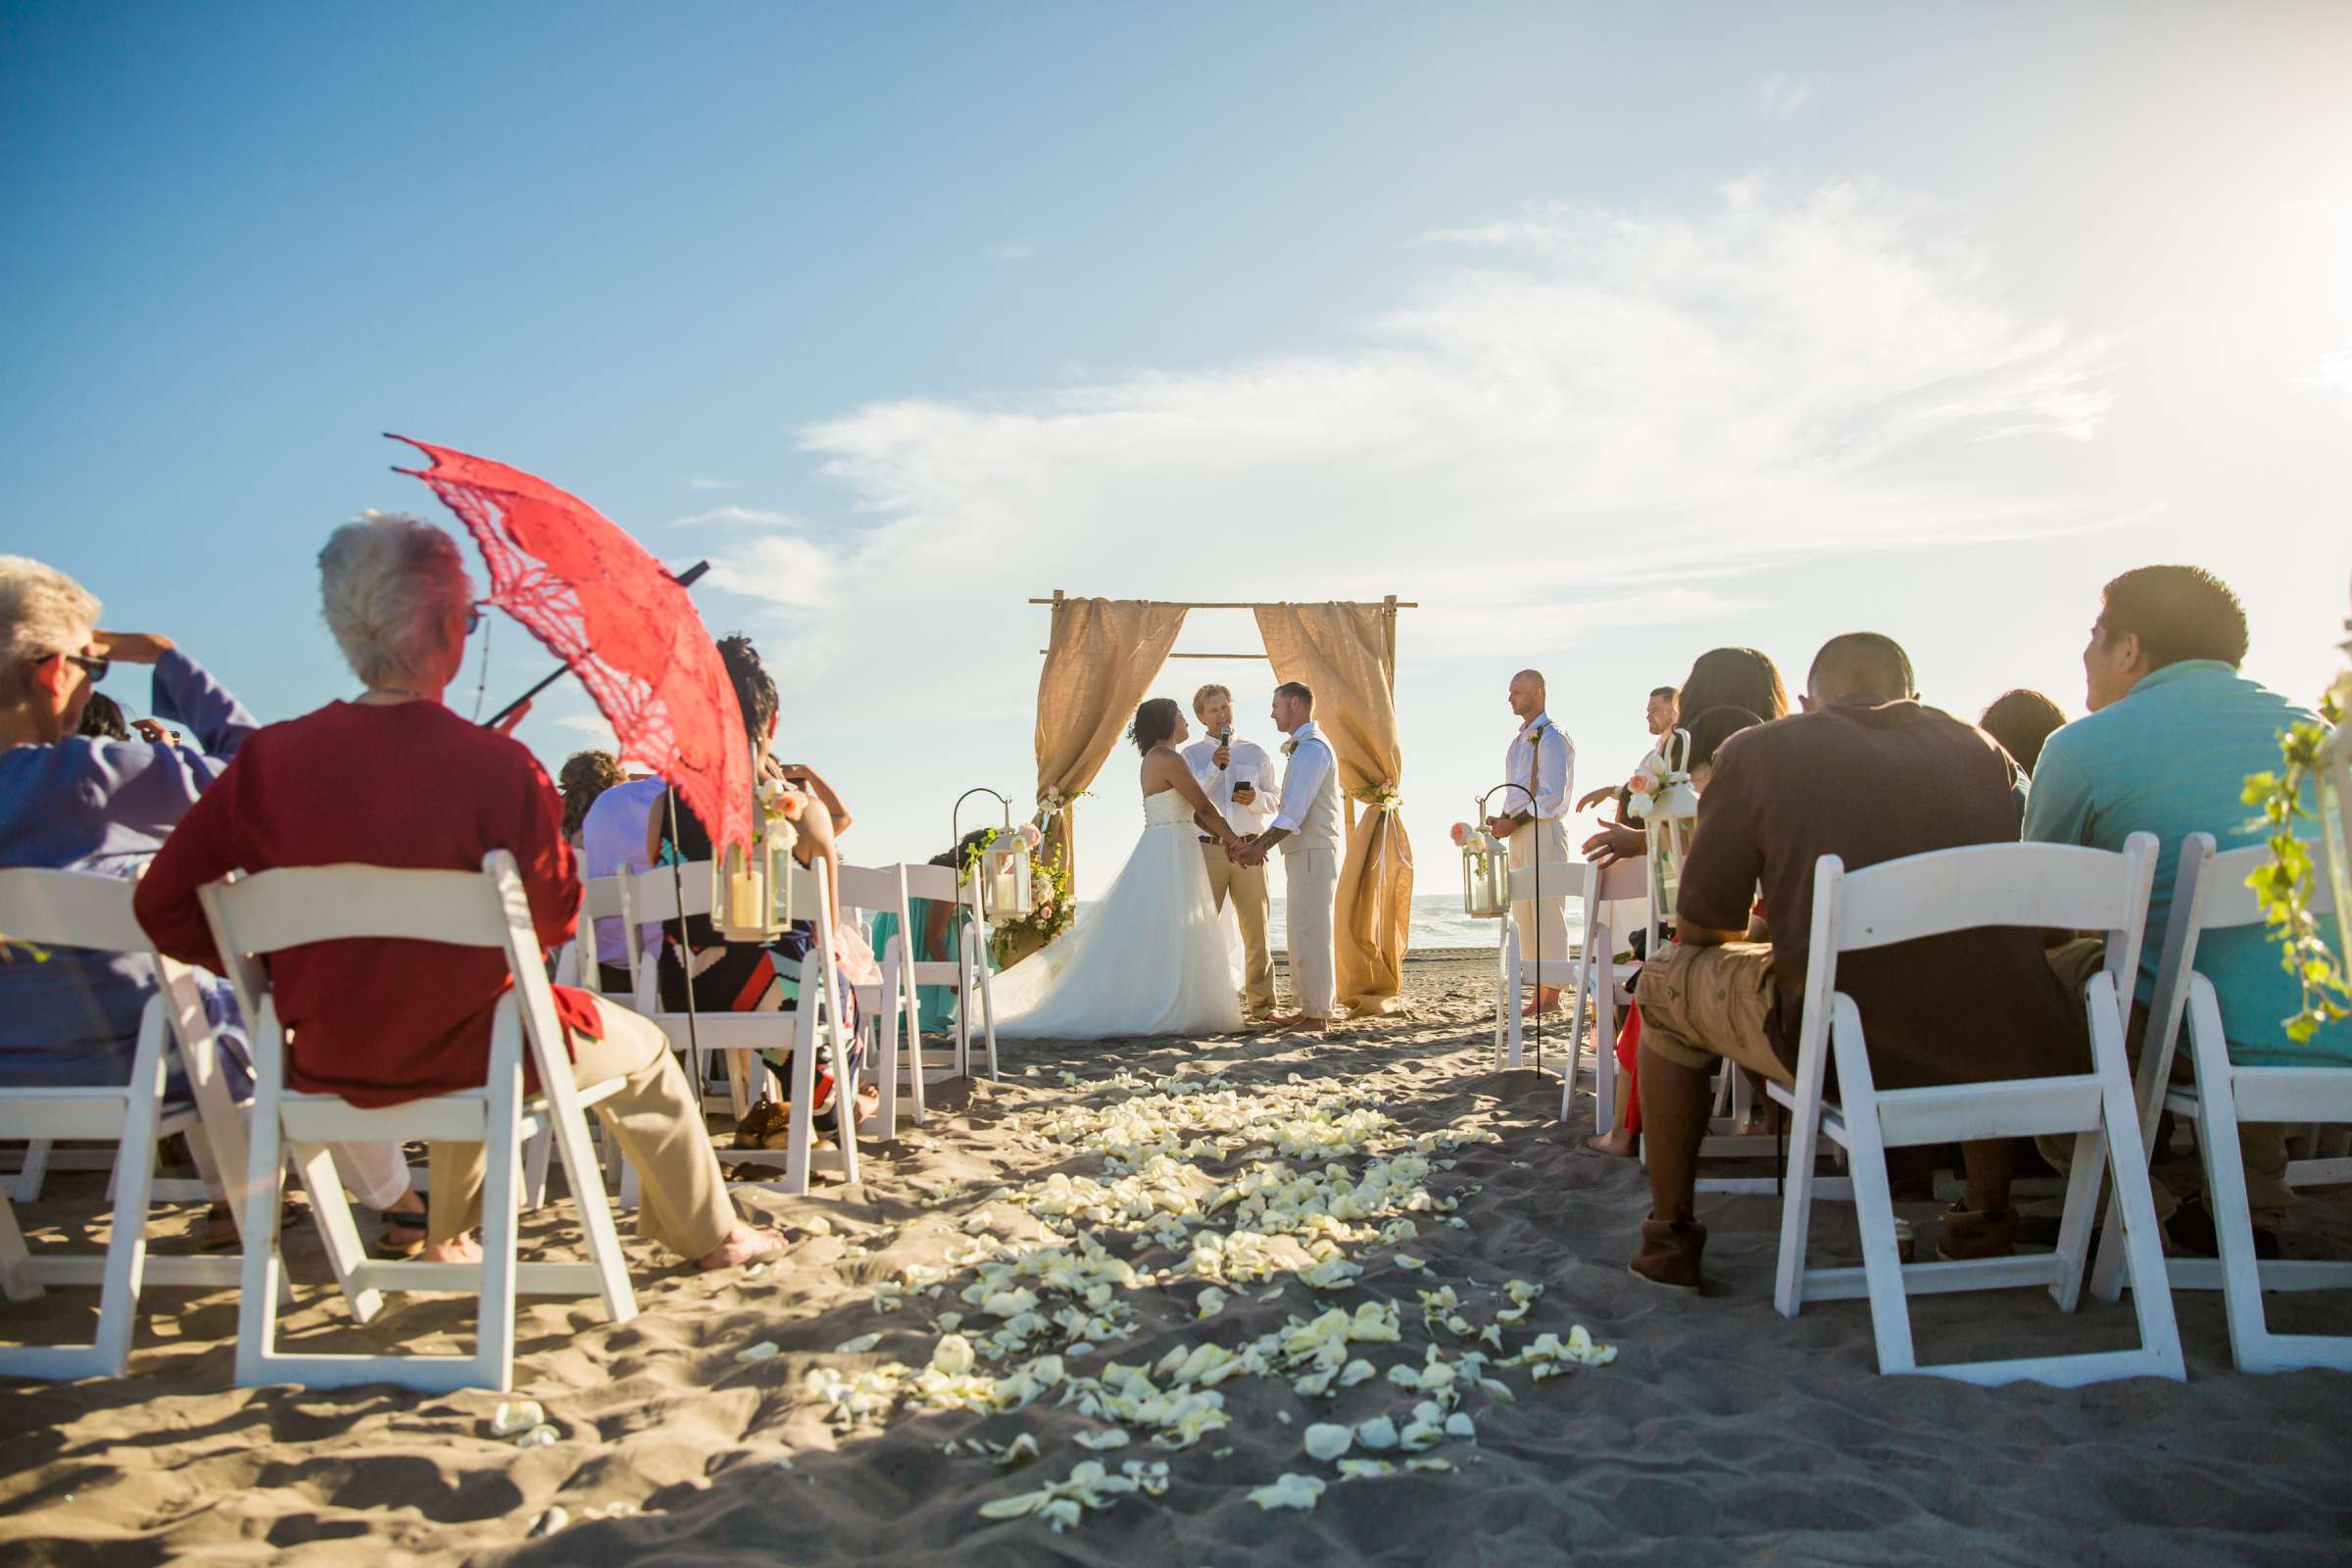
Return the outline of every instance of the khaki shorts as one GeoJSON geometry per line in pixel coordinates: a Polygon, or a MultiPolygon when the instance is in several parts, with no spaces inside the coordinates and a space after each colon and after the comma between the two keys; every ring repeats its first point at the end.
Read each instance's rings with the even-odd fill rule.
{"type": "Polygon", "coordinates": [[[1741,942],[1715,946],[1670,945],[1659,957],[1644,964],[1636,988],[1642,1018],[1642,1048],[1672,1063],[1690,1068],[1709,1068],[1718,1059],[1726,1059],[1785,1086],[1793,1084],[1792,1074],[1772,1044],[1766,1022],[1774,998],[1771,945],[1741,942]]]}

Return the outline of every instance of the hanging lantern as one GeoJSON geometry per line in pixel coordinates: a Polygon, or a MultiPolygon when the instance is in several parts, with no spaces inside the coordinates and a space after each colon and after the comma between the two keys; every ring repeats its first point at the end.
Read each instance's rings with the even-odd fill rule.
{"type": "Polygon", "coordinates": [[[973,794],[987,794],[999,800],[1004,814],[1003,826],[993,834],[974,858],[967,858],[958,873],[968,883],[976,879],[981,915],[988,921],[1023,920],[1034,910],[1031,855],[1043,839],[1037,827],[1025,823],[1016,829],[1010,821],[1010,800],[995,791],[978,786],[958,798],[951,823],[956,845],[962,845],[959,814],[962,803],[973,794]]]}
{"type": "Polygon", "coordinates": [[[1488,828],[1457,822],[1451,836],[1462,852],[1464,911],[1468,917],[1481,919],[1501,918],[1509,911],[1508,863],[1506,847],[1488,828]]]}
{"type": "Polygon", "coordinates": [[[990,921],[1025,918],[1033,911],[1030,846],[1026,834],[1006,826],[983,850],[978,868],[983,915],[990,921]]]}
{"type": "Polygon", "coordinates": [[[1690,740],[1688,730],[1674,729],[1661,739],[1659,748],[1647,757],[1629,783],[1629,808],[1643,819],[1646,838],[1653,923],[1662,928],[1671,924],[1680,873],[1694,829],[1698,796],[1687,770],[1690,740]]]}
{"type": "Polygon", "coordinates": [[[764,943],[782,935],[792,922],[792,850],[799,836],[790,819],[790,807],[800,799],[786,791],[779,780],[762,782],[753,813],[754,837],[749,849],[733,844],[713,859],[712,922],[721,938],[730,942],[764,943]]]}

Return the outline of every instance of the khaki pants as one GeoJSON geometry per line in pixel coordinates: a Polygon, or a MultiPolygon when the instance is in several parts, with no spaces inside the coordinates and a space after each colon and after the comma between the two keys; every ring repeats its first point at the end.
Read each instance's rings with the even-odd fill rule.
{"type": "MultiPolygon", "coordinates": [[[[1566,894],[1564,884],[1559,895],[1513,903],[1510,914],[1520,933],[1522,959],[1564,963],[1570,953],[1565,911],[1566,894]]],[[[1521,825],[1507,840],[1508,864],[1514,868],[1571,860],[1565,825],[1557,820],[1537,818],[1521,825]]]]}
{"type": "Polygon", "coordinates": [[[1341,858],[1335,851],[1317,849],[1294,849],[1284,845],[1288,950],[1293,985],[1301,1014],[1309,1018],[1330,1019],[1336,1015],[1336,956],[1334,933],[1335,905],[1341,858]]]}
{"type": "Polygon", "coordinates": [[[1263,864],[1242,866],[1233,864],[1222,845],[1209,841],[1200,845],[1214,906],[1222,911],[1230,893],[1240,927],[1246,954],[1245,1012],[1255,1014],[1271,1011],[1276,1004],[1268,937],[1270,901],[1263,864]]]}
{"type": "MultiPolygon", "coordinates": [[[[2281,1124],[2241,1123],[2237,1129],[2252,1224],[2273,1231],[2282,1226],[2295,1199],[2286,1179],[2288,1127],[2281,1124]]],[[[2049,950],[2049,962],[2073,994],[2104,964],[2104,944],[2097,939],[2080,939],[2049,950]]],[[[2152,1192],[2159,1220],[2168,1220],[2183,1200],[2203,1191],[2201,1163],[2185,1173],[2170,1172],[2187,1191],[2178,1194],[2151,1173],[2152,1192]]],[[[2127,1055],[2135,1077],[2149,1018],[2145,1005],[2134,1001],[2126,1037],[2127,1055]]],[[[2036,1150],[2062,1176],[2070,1170],[2075,1144],[2073,1136],[2036,1138],[2036,1150]]],[[[2194,1083],[2193,1058],[2187,1045],[2185,1020],[2171,1071],[2174,1082],[2194,1083]]]]}
{"type": "MultiPolygon", "coordinates": [[[[715,1250],[737,1219],[690,1085],[658,1026],[610,1001],[600,1004],[605,1031],[601,1039],[574,1036],[574,1079],[582,1088],[620,1076],[624,1086],[592,1108],[639,1174],[642,1189],[639,1230],[689,1261],[715,1250]]],[[[429,1148],[428,1237],[436,1246],[479,1224],[485,1159],[482,1144],[435,1141],[429,1148]]]]}
{"type": "Polygon", "coordinates": [[[1772,1000],[1772,947],[1762,943],[1734,943],[1717,946],[1669,945],[1659,956],[1645,963],[1637,984],[1642,1019],[1641,1049],[1686,1068],[1709,1068],[1720,1058],[1787,1086],[1793,1086],[1793,1075],[1781,1060],[1766,1031],[1766,1019],[1772,1000]]]}

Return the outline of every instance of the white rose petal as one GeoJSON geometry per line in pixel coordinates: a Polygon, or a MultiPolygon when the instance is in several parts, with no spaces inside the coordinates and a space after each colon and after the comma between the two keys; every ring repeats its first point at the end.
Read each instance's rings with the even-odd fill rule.
{"type": "Polygon", "coordinates": [[[1320,1423],[1308,1426],[1303,1437],[1303,1447],[1310,1457],[1326,1461],[1338,1458],[1352,1446],[1354,1435],[1353,1429],[1346,1425],[1320,1423]]]}
{"type": "Polygon", "coordinates": [[[540,1402],[530,1399],[500,1401],[490,1419],[490,1429],[493,1436],[501,1438],[510,1437],[539,1425],[546,1419],[540,1402]]]}
{"type": "Polygon", "coordinates": [[[1392,1418],[1384,1415],[1358,1425],[1356,1429],[1356,1440],[1366,1449],[1377,1452],[1394,1448],[1398,1445],[1399,1435],[1392,1418]]]}
{"type": "Polygon", "coordinates": [[[745,1364],[760,1362],[772,1358],[780,1352],[780,1348],[771,1342],[761,1341],[738,1350],[734,1357],[736,1362],[745,1364]]]}
{"type": "Polygon", "coordinates": [[[1277,1482],[1253,1490],[1248,1494],[1249,1499],[1264,1510],[1285,1509],[1313,1510],[1327,1484],[1320,1478],[1286,1472],[1277,1482]]]}
{"type": "Polygon", "coordinates": [[[836,1347],[836,1354],[861,1354],[872,1350],[879,1342],[880,1337],[879,1333],[871,1333],[844,1342],[836,1347]]]}

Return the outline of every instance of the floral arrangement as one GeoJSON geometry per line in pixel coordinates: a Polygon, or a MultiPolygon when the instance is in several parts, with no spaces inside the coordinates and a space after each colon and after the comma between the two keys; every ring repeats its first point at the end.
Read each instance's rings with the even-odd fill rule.
{"type": "Polygon", "coordinates": [[[1629,794],[1629,810],[1642,817],[1688,817],[1695,814],[1697,798],[1688,772],[1671,768],[1661,752],[1652,751],[1642,762],[1625,786],[1629,794]]]}
{"type": "Polygon", "coordinates": [[[1030,852],[1032,911],[1023,918],[999,920],[991,929],[991,951],[1000,968],[1007,966],[1019,950],[1035,951],[1066,930],[1074,916],[1070,875],[1059,856],[1050,859],[1041,855],[1042,834],[1037,826],[1025,823],[1013,829],[991,828],[965,846],[959,869],[963,875],[974,875],[986,852],[1008,831],[1021,838],[1030,852]]]}
{"type": "Polygon", "coordinates": [[[1376,811],[1396,811],[1401,804],[1401,792],[1393,784],[1385,783],[1357,796],[1358,801],[1376,811]]]}
{"type": "MultiPolygon", "coordinates": [[[[2306,789],[2318,782],[2325,797],[2328,747],[2346,744],[2328,728],[2342,723],[2352,704],[2352,667],[2346,667],[2318,705],[2325,723],[2299,722],[2280,735],[2281,770],[2258,772],[2246,778],[2243,803],[2260,810],[2248,827],[2266,833],[2273,859],[2246,879],[2261,905],[2274,940],[2281,946],[2281,965],[2297,979],[2302,993],[2298,1013],[2283,1022],[2289,1039],[2307,1042],[2323,1023],[2352,1016],[2352,981],[2347,978],[2346,955],[2330,949],[2311,906],[2319,875],[2296,825],[2313,814],[2303,804],[2306,789]]],[[[2342,842],[2341,820],[2324,798],[2321,808],[2339,899],[2339,945],[2351,947],[2352,911],[2341,907],[2352,874],[2346,860],[2352,847],[2342,842]]],[[[2352,657],[2352,637],[2341,647],[2352,657]]]]}
{"type": "Polygon", "coordinates": [[[1475,831],[1468,822],[1456,821],[1449,830],[1449,839],[1456,848],[1467,848],[1475,831]]]}

